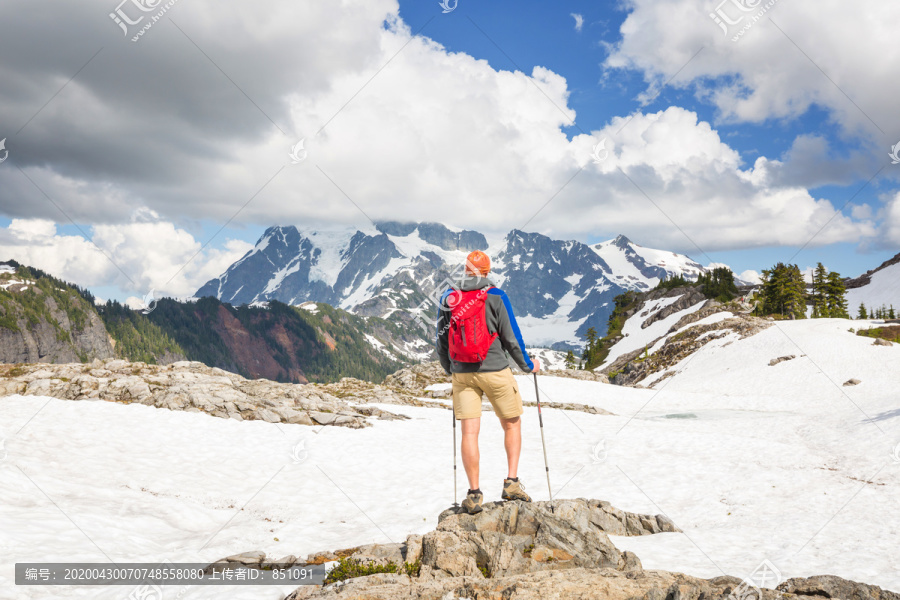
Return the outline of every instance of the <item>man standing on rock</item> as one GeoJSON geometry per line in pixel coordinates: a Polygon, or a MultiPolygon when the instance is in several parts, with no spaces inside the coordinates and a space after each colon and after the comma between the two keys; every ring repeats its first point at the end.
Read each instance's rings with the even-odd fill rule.
{"type": "Polygon", "coordinates": [[[464,279],[442,293],[437,324],[437,350],[441,364],[447,374],[452,374],[452,397],[455,418],[460,421],[462,433],[461,453],[470,488],[462,505],[471,515],[482,511],[483,495],[479,487],[479,456],[478,439],[482,409],[482,394],[487,396],[504,429],[508,469],[501,496],[505,500],[531,501],[517,475],[521,446],[521,416],[523,412],[523,402],[511,370],[507,352],[524,373],[538,372],[540,365],[528,355],[508,297],[487,279],[490,269],[490,259],[483,251],[474,251],[467,256],[464,279]]]}

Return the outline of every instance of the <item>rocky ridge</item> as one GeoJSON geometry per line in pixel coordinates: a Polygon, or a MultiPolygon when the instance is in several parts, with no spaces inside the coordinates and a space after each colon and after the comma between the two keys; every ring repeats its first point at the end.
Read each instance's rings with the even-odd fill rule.
{"type": "MultiPolygon", "coordinates": [[[[400,405],[449,409],[450,390],[424,390],[434,382],[450,383],[438,363],[428,363],[401,370],[387,377],[383,385],[348,377],[331,384],[298,384],[274,382],[266,379],[247,379],[239,375],[195,361],[178,361],[164,366],[116,359],[96,360],[90,363],[0,365],[0,395],[47,396],[65,400],[100,400],[128,404],[135,403],[173,410],[204,413],[216,417],[313,426],[334,425],[356,428],[368,427],[370,417],[381,419],[407,419],[404,415],[394,414],[371,404],[400,405]]],[[[600,408],[579,404],[546,401],[541,406],[599,414],[612,414],[600,408]]],[[[603,380],[588,373],[590,380],[603,380]]]]}
{"type": "MultiPolygon", "coordinates": [[[[669,328],[665,335],[651,343],[648,347],[653,347],[659,339],[666,338],[661,347],[649,355],[644,347],[625,354],[602,369],[602,373],[607,374],[616,385],[634,386],[639,382],[654,374],[672,367],[688,356],[696,352],[708,343],[734,333],[741,338],[749,337],[771,326],[772,320],[752,316],[738,310],[738,305],[724,304],[715,300],[709,300],[698,310],[685,316],[669,328]],[[710,316],[728,311],[732,316],[716,322],[692,325],[710,316]]],[[[692,297],[685,301],[680,300],[675,303],[683,309],[696,303],[692,297]]],[[[657,313],[648,317],[642,326],[650,320],[658,320],[657,313]]],[[[652,383],[651,388],[670,374],[668,374],[652,383]]],[[[672,310],[668,314],[674,314],[678,310],[672,310]]],[[[639,319],[644,316],[636,312],[639,319]]]]}
{"type": "Polygon", "coordinates": [[[305,560],[292,556],[270,561],[263,552],[249,552],[222,559],[206,568],[211,571],[231,565],[265,569],[345,560],[371,566],[394,564],[396,572],[371,574],[321,586],[302,586],[290,594],[286,600],[338,599],[383,600],[408,597],[423,600],[489,599],[494,600],[541,600],[569,598],[627,600],[797,600],[829,598],[853,600],[900,600],[899,594],[832,576],[787,579],[775,589],[760,588],[731,575],[702,579],[675,572],[645,571],[635,553],[618,551],[608,535],[646,535],[681,532],[667,517],[624,512],[601,500],[569,499],[544,502],[487,503],[480,515],[461,514],[451,508],[440,514],[436,529],[422,535],[409,535],[403,543],[377,544],[310,554],[305,560]]]}
{"type": "Polygon", "coordinates": [[[360,428],[370,425],[367,418],[390,419],[408,418],[370,406],[356,406],[351,403],[352,395],[341,397],[342,385],[303,385],[275,382],[263,379],[249,380],[241,376],[197,362],[182,361],[163,366],[120,360],[95,360],[89,364],[53,364],[7,365],[0,367],[0,397],[14,394],[47,396],[67,400],[100,400],[127,404],[136,403],[174,410],[205,413],[216,417],[313,426],[331,425],[360,428]]]}

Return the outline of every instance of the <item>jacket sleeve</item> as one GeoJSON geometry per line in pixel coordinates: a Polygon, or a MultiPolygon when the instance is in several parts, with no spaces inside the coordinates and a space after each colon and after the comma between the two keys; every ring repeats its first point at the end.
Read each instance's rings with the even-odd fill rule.
{"type": "Polygon", "coordinates": [[[442,367],[447,374],[451,374],[451,362],[449,357],[448,338],[449,334],[450,312],[444,308],[446,305],[446,298],[451,290],[449,289],[442,294],[438,308],[438,313],[436,335],[436,348],[440,363],[442,367]]]}
{"type": "Polygon", "coordinates": [[[512,358],[523,372],[529,373],[533,371],[534,365],[531,359],[525,351],[525,345],[510,302],[506,294],[498,288],[492,288],[488,294],[499,296],[502,301],[499,313],[499,327],[497,332],[503,348],[512,358]]]}

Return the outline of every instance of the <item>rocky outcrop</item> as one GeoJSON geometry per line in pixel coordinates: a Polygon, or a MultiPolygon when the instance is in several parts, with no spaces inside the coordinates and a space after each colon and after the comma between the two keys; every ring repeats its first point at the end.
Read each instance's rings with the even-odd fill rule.
{"type": "Polygon", "coordinates": [[[776,589],[787,597],[791,595],[806,597],[829,598],[847,600],[900,600],[900,594],[885,590],[874,586],[847,580],[831,575],[823,575],[804,578],[791,578],[779,585],[776,589]]]}
{"type": "Polygon", "coordinates": [[[5,274],[0,279],[9,298],[0,300],[0,317],[4,321],[0,326],[0,363],[53,363],[110,358],[114,356],[113,343],[96,311],[83,299],[74,292],[57,289],[57,294],[69,304],[68,311],[60,306],[58,300],[45,292],[32,281],[16,283],[15,275],[5,274]],[[28,310],[19,302],[28,295],[28,310]]]}
{"type": "Polygon", "coordinates": [[[450,383],[450,377],[446,374],[438,361],[432,361],[401,369],[387,376],[383,385],[407,391],[412,394],[421,395],[425,393],[425,388],[432,385],[442,383],[450,383]]]}
{"type": "MultiPolygon", "coordinates": [[[[771,326],[771,322],[744,314],[738,314],[717,322],[691,326],[677,334],[670,335],[683,327],[682,320],[670,329],[665,341],[659,349],[651,354],[645,356],[645,349],[641,348],[617,358],[613,363],[603,368],[603,373],[615,375],[611,380],[618,385],[634,385],[652,375],[672,367],[688,356],[696,352],[711,341],[734,333],[740,338],[749,337],[771,326]]],[[[653,385],[663,380],[658,378],[653,385]]],[[[714,312],[722,312],[720,307],[714,312]]],[[[704,307],[700,312],[708,308],[704,307]]]]}
{"type": "Polygon", "coordinates": [[[354,578],[323,586],[302,586],[285,600],[340,599],[392,600],[398,598],[426,600],[488,599],[493,600],[603,599],[620,600],[732,600],[751,597],[757,600],[818,600],[829,598],[848,600],[900,600],[900,595],[873,586],[828,576],[789,579],[775,589],[759,588],[730,575],[704,579],[673,572],[644,570],[636,554],[617,550],[608,535],[641,535],[680,531],[665,517],[627,513],[598,500],[576,499],[529,503],[516,502],[487,504],[483,513],[473,516],[449,510],[441,514],[436,529],[423,535],[409,535],[404,543],[370,545],[309,555],[304,563],[291,556],[269,562],[262,552],[249,552],[218,561],[206,569],[229,562],[261,569],[284,563],[299,565],[349,559],[365,564],[397,565],[396,573],[382,573],[354,578]]]}
{"type": "Polygon", "coordinates": [[[451,600],[466,599],[489,600],[668,600],[739,600],[744,597],[759,600],[820,600],[827,598],[854,600],[899,600],[900,595],[869,585],[841,580],[841,589],[853,590],[857,596],[831,596],[832,588],[817,578],[798,579],[795,584],[800,593],[783,590],[759,589],[747,590],[738,577],[722,576],[706,580],[679,573],[661,571],[624,572],[611,569],[574,568],[565,571],[551,570],[511,576],[486,578],[474,576],[440,579],[394,574],[381,574],[353,579],[323,587],[317,586],[301,587],[288,596],[286,600],[350,599],[359,600],[393,600],[399,598],[414,598],[418,600],[451,600]]]}
{"type": "MultiPolygon", "coordinates": [[[[366,564],[393,565],[416,564],[418,574],[414,579],[407,578],[405,597],[422,582],[463,579],[499,579],[542,572],[596,569],[638,573],[643,570],[640,561],[634,553],[618,551],[607,535],[650,535],[655,533],[680,531],[666,516],[643,515],[622,511],[601,500],[567,499],[544,502],[496,502],[485,504],[483,512],[473,516],[456,509],[448,509],[439,515],[437,529],[422,535],[409,535],[404,543],[374,544],[330,552],[319,552],[309,555],[304,563],[292,555],[272,563],[316,564],[343,559],[351,559],[366,564]]],[[[205,570],[213,571],[227,564],[238,564],[263,569],[269,564],[263,552],[247,552],[214,562],[205,570]]]]}
{"type": "MultiPolygon", "coordinates": [[[[706,297],[699,287],[686,287],[684,288],[676,288],[667,292],[663,297],[671,297],[680,294],[680,298],[659,311],[655,312],[647,318],[641,324],[641,328],[645,329],[654,323],[693,306],[701,302],[708,301],[706,297]]],[[[649,296],[654,294],[651,293],[648,297],[648,302],[651,298],[649,296]]]]}
{"type": "Polygon", "coordinates": [[[368,418],[390,419],[407,418],[374,407],[353,405],[349,400],[330,393],[328,386],[279,383],[263,379],[249,380],[238,375],[197,362],[178,362],[164,366],[118,360],[94,361],[90,364],[32,365],[10,365],[0,368],[0,396],[17,394],[47,396],[68,400],[101,400],[127,404],[136,403],[174,410],[205,413],[216,417],[315,426],[329,425],[361,428],[370,425],[368,418]]]}

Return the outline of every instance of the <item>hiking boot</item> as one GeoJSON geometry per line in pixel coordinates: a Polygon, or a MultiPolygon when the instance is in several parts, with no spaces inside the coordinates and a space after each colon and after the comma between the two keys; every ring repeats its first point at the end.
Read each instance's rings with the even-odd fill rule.
{"type": "Polygon", "coordinates": [[[468,512],[468,514],[475,514],[480,513],[483,509],[482,507],[483,495],[480,490],[470,490],[462,503],[462,508],[468,512]]]}
{"type": "Polygon", "coordinates": [[[527,502],[531,502],[531,498],[525,493],[523,484],[520,481],[511,479],[505,479],[504,482],[502,494],[502,499],[507,500],[519,500],[527,502]]]}

